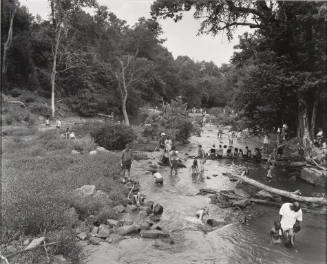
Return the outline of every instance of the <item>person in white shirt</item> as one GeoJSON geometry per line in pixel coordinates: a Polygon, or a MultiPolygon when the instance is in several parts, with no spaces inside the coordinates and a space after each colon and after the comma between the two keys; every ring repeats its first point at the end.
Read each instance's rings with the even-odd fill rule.
{"type": "Polygon", "coordinates": [[[50,119],[48,117],[46,120],[46,126],[50,126],[50,119]]]}
{"type": "Polygon", "coordinates": [[[280,218],[281,228],[283,232],[284,238],[288,239],[285,245],[290,247],[295,245],[294,244],[294,233],[299,232],[301,228],[300,226],[300,222],[302,222],[302,211],[298,202],[295,202],[291,203],[284,203],[281,207],[279,212],[280,218]]]}
{"type": "Polygon", "coordinates": [[[56,128],[59,129],[61,128],[61,123],[60,119],[57,119],[56,122],[56,128]]]}
{"type": "Polygon", "coordinates": [[[163,177],[159,172],[155,171],[153,172],[154,182],[154,183],[158,185],[163,185],[163,177]]]}

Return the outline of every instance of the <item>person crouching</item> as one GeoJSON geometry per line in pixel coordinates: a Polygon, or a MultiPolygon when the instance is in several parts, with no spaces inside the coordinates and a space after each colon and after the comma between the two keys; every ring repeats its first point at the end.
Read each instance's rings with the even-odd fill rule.
{"type": "Polygon", "coordinates": [[[163,185],[163,177],[159,172],[155,171],[153,172],[152,173],[152,174],[154,178],[154,183],[157,185],[163,185]]]}

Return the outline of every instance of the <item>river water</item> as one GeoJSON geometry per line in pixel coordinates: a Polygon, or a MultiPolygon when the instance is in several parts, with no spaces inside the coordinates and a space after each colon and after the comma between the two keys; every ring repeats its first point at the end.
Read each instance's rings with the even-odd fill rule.
{"type": "MultiPolygon", "coordinates": [[[[284,264],[293,263],[301,264],[326,263],[326,216],[308,214],[304,213],[303,218],[302,231],[296,235],[296,248],[288,249],[281,245],[270,245],[268,233],[272,226],[274,220],[278,218],[278,208],[255,206],[257,215],[251,219],[247,225],[238,222],[229,224],[214,230],[209,230],[195,220],[194,214],[205,205],[210,207],[210,218],[223,219],[229,214],[231,209],[222,209],[215,205],[209,204],[209,197],[197,195],[199,188],[208,187],[220,190],[235,190],[235,184],[226,177],[222,176],[222,172],[239,172],[247,166],[250,170],[250,176],[262,182],[265,177],[266,171],[263,165],[255,164],[236,163],[229,160],[214,161],[208,160],[205,165],[205,181],[201,183],[192,183],[189,169],[193,159],[189,159],[185,161],[186,169],[180,169],[177,177],[170,177],[168,169],[163,167],[160,171],[164,178],[164,185],[160,187],[154,186],[151,174],[146,174],[144,168],[148,166],[148,161],[138,161],[133,164],[133,176],[139,179],[141,186],[141,192],[147,196],[148,200],[152,200],[163,205],[164,211],[160,225],[171,232],[175,244],[170,244],[164,241],[139,238],[127,238],[116,244],[103,243],[99,246],[88,246],[88,264],[131,263],[149,264],[162,263],[174,264],[193,263],[245,263],[280,263],[284,264]]],[[[288,180],[291,176],[296,175],[300,171],[277,169],[273,173],[273,179],[270,185],[288,190],[300,189],[304,195],[323,190],[315,188],[299,180],[293,181],[288,180]]],[[[197,144],[202,144],[207,151],[212,144],[218,144],[216,137],[216,127],[207,124],[201,137],[191,137],[191,143],[179,150],[181,157],[187,157],[186,153],[195,156],[197,144]]]]}

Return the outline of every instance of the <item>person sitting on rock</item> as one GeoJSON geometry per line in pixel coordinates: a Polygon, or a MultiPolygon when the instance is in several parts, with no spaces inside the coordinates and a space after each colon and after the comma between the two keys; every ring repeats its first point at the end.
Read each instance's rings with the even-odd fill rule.
{"type": "Polygon", "coordinates": [[[156,216],[162,215],[163,213],[163,206],[161,206],[161,205],[157,203],[157,205],[156,203],[153,207],[153,214],[156,216]]]}
{"type": "Polygon", "coordinates": [[[199,210],[199,211],[196,212],[196,216],[200,221],[204,223],[205,221],[204,217],[207,216],[209,216],[209,209],[208,207],[204,207],[204,208],[199,210]]]}
{"type": "Polygon", "coordinates": [[[230,158],[232,157],[232,146],[229,146],[227,150],[227,157],[230,158]]]}
{"type": "Polygon", "coordinates": [[[238,158],[238,148],[234,148],[234,152],[233,156],[234,158],[238,158]]]}
{"type": "Polygon", "coordinates": [[[215,159],[216,157],[216,149],[215,144],[213,144],[209,151],[210,155],[209,153],[211,159],[215,159]]]}
{"type": "Polygon", "coordinates": [[[227,145],[224,145],[223,148],[223,157],[227,157],[227,145]]]}
{"type": "Polygon", "coordinates": [[[222,145],[219,145],[219,148],[217,150],[217,158],[222,158],[223,156],[223,150],[222,145]]]}
{"type": "Polygon", "coordinates": [[[154,171],[152,174],[154,178],[154,183],[158,185],[163,185],[163,177],[158,171],[154,171]]]}
{"type": "Polygon", "coordinates": [[[273,244],[278,244],[282,242],[281,240],[282,238],[282,232],[281,225],[279,221],[274,221],[274,226],[270,231],[270,236],[272,245],[273,244]]]}

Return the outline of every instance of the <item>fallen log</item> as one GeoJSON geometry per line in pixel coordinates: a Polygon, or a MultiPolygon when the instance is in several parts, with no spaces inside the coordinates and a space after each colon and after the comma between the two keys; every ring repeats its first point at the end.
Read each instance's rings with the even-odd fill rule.
{"type": "Polygon", "coordinates": [[[256,187],[274,194],[289,198],[296,201],[303,202],[311,203],[315,203],[323,205],[327,205],[327,199],[324,197],[308,197],[297,195],[292,192],[290,192],[271,187],[254,180],[243,175],[246,173],[244,172],[243,171],[241,175],[232,175],[232,177],[235,177],[247,183],[256,187]]]}
{"type": "Polygon", "coordinates": [[[26,106],[23,102],[16,100],[18,101],[7,101],[7,103],[18,104],[25,108],[26,106]]]}

